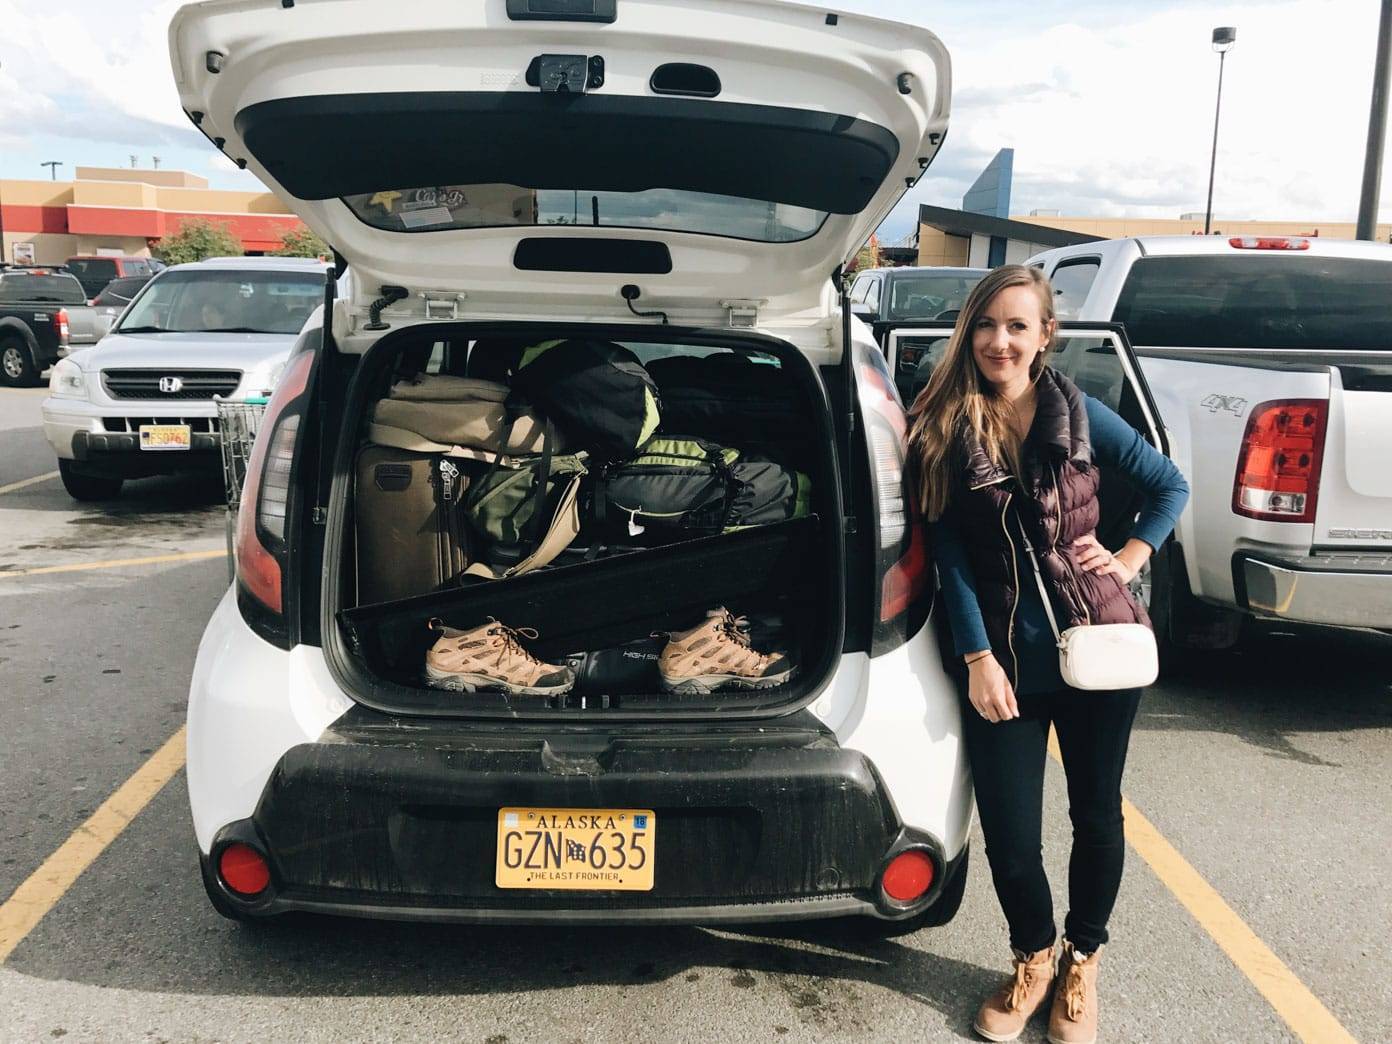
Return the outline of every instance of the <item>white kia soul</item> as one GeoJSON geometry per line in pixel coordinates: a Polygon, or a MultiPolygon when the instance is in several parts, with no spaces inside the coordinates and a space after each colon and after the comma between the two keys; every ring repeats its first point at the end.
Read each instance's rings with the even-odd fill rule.
{"type": "MultiPolygon", "coordinates": [[[[768,0],[418,0],[412,3],[211,1],[182,8],[169,30],[174,73],[187,115],[229,158],[250,168],[332,245],[352,276],[327,287],[324,326],[304,335],[267,410],[245,487],[237,544],[237,580],[214,614],[199,650],[188,706],[188,784],[205,882],[216,909],[236,919],[299,911],[467,922],[726,923],[857,915],[889,932],[949,920],[962,898],[972,802],[955,691],[929,621],[931,570],[902,476],[905,417],[882,352],[846,307],[841,270],[934,157],[948,128],[949,56],[935,35],[916,27],[768,0]],[[781,453],[809,480],[809,509],[792,521],[607,557],[581,556],[520,576],[375,603],[363,594],[371,562],[357,464],[374,406],[403,374],[506,377],[506,347],[561,338],[618,341],[651,368],[666,405],[701,402],[781,453]],[[536,654],[548,659],[677,628],[715,606],[767,620],[799,666],[779,686],[679,696],[656,689],[536,699],[429,688],[419,679],[429,616],[463,628],[490,618],[536,631],[536,654]]],[[[939,345],[945,329],[900,330],[897,347],[939,345]]],[[[1095,338],[1135,377],[1116,331],[1096,330],[1095,338]]]]}

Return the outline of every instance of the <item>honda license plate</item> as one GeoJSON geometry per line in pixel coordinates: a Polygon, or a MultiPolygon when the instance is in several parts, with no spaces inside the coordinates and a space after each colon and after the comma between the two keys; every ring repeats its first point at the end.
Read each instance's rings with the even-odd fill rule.
{"type": "Polygon", "coordinates": [[[652,890],[655,855],[655,815],[651,810],[627,809],[501,808],[498,817],[495,881],[499,889],[652,890]]]}
{"type": "Polygon", "coordinates": [[[144,450],[189,450],[191,446],[191,427],[186,424],[165,425],[155,424],[139,426],[140,448],[144,450]]]}

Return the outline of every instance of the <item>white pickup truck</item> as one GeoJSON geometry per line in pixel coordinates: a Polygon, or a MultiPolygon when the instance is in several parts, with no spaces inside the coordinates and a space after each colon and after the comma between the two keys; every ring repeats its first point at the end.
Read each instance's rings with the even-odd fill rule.
{"type": "Polygon", "coordinates": [[[1130,338],[1164,423],[1171,455],[1191,483],[1192,497],[1170,544],[1156,558],[1150,593],[1157,630],[1179,646],[1222,648],[1236,642],[1245,616],[1346,627],[1392,629],[1392,273],[1392,246],[1320,238],[1132,237],[1050,250],[1028,259],[1052,278],[1060,319],[1120,323],[1130,338]]]}

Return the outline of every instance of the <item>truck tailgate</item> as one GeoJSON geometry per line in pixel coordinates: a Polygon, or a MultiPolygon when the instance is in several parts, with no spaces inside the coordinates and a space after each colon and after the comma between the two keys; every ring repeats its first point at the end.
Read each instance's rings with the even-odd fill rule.
{"type": "Polygon", "coordinates": [[[1392,360],[1385,353],[1381,359],[1364,356],[1331,367],[1331,399],[1323,467],[1316,510],[1314,541],[1315,548],[1392,551],[1392,360]]]}
{"type": "Polygon", "coordinates": [[[69,320],[69,346],[85,346],[94,344],[105,331],[104,326],[109,324],[98,324],[98,309],[89,305],[64,305],[69,320]]]}

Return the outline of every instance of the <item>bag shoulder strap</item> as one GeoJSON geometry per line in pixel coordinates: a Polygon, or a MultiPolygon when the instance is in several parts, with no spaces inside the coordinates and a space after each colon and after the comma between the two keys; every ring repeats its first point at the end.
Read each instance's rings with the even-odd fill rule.
{"type": "Polygon", "coordinates": [[[1043,581],[1036,554],[1026,534],[1024,525],[1017,512],[1017,522],[1027,555],[1031,565],[1050,626],[1058,642],[1062,643],[1062,636],[1054,613],[1049,595],[1043,581]]]}

